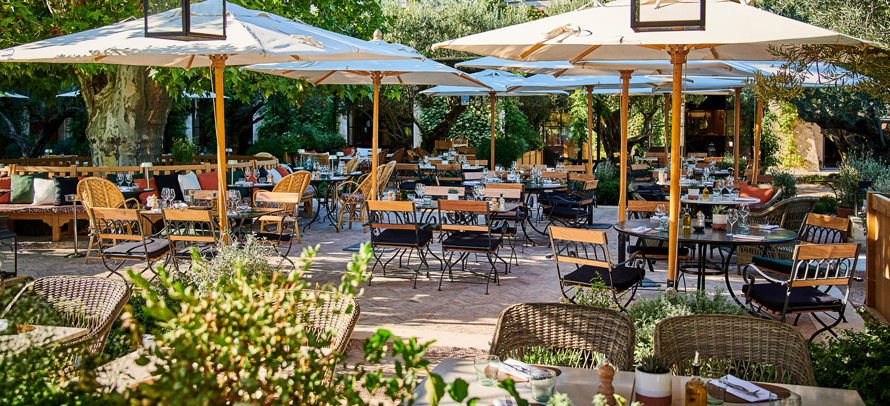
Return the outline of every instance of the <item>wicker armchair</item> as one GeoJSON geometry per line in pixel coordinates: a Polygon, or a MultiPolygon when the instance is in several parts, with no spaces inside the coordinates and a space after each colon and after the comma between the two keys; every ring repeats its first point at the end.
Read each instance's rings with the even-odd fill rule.
{"type": "Polygon", "coordinates": [[[371,186],[371,174],[365,174],[356,181],[349,181],[343,182],[338,185],[338,197],[340,205],[337,227],[338,233],[341,229],[344,222],[348,223],[350,229],[352,229],[352,223],[359,223],[364,226],[366,222],[366,211],[364,208],[365,197],[372,193],[371,186]],[[344,217],[348,215],[348,219],[344,217]]]}
{"type": "MultiPolygon", "coordinates": [[[[121,191],[111,182],[103,178],[91,177],[79,181],[77,187],[77,193],[80,200],[88,214],[89,223],[93,225],[93,217],[90,209],[94,207],[103,208],[112,208],[139,207],[140,203],[138,199],[133,198],[129,199],[125,199],[121,191]]],[[[85,264],[90,258],[90,253],[97,243],[95,236],[91,231],[88,249],[85,258],[85,264]]]]}
{"type": "Polygon", "coordinates": [[[654,352],[672,365],[675,375],[689,375],[693,358],[698,350],[703,367],[701,375],[706,376],[732,374],[745,380],[812,386],[816,384],[808,347],[802,335],[792,327],[776,321],[743,316],[725,315],[688,315],[664,319],[656,325],[654,335],[654,352]]]}
{"type": "Polygon", "coordinates": [[[131,293],[129,285],[124,281],[98,277],[76,276],[69,275],[40,278],[26,285],[7,306],[0,318],[4,318],[22,296],[27,294],[34,295],[51,306],[64,321],[63,326],[89,329],[88,333],[84,336],[65,343],[64,348],[82,347],[91,354],[101,354],[112,326],[128,301],[131,293]]]}
{"type": "Polygon", "coordinates": [[[382,194],[385,190],[395,170],[396,161],[391,161],[384,165],[378,167],[378,178],[377,182],[378,192],[382,194]]]}
{"type": "Polygon", "coordinates": [[[391,162],[402,163],[405,157],[405,152],[406,152],[404,148],[402,148],[395,151],[392,156],[389,160],[391,162]]]}
{"type": "Polygon", "coordinates": [[[768,202],[755,205],[749,205],[750,212],[758,212],[763,211],[771,207],[781,201],[783,192],[781,188],[779,187],[761,183],[756,185],[759,189],[773,189],[774,193],[772,197],[768,202]]]}
{"type": "MultiPolygon", "coordinates": [[[[316,190],[313,186],[310,190],[311,173],[307,171],[297,171],[286,176],[279,181],[274,187],[272,193],[298,193],[302,195],[300,202],[303,206],[303,210],[309,219],[313,217],[313,200],[316,190]]],[[[255,196],[259,189],[254,194],[254,201],[256,201],[255,196]]],[[[296,212],[292,214],[296,217],[296,212]]]]}
{"type": "Polygon", "coordinates": [[[635,339],[635,326],[627,315],[611,309],[580,305],[555,303],[520,303],[508,307],[500,314],[489,354],[498,356],[503,360],[510,358],[528,362],[527,356],[534,356],[537,362],[552,365],[594,369],[597,365],[596,356],[602,354],[609,358],[610,363],[620,370],[631,371],[633,362],[635,339]]]}
{"type": "Polygon", "coordinates": [[[358,157],[354,157],[347,162],[345,166],[345,169],[347,173],[355,172],[359,170],[359,166],[364,159],[358,157]]]}

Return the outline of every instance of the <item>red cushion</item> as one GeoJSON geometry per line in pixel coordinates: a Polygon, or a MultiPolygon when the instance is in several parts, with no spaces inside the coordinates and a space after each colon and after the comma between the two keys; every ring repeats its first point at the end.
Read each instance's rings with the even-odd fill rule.
{"type": "Polygon", "coordinates": [[[201,186],[202,190],[219,190],[218,173],[219,172],[213,171],[211,172],[197,175],[198,180],[201,186]]]}
{"type": "Polygon", "coordinates": [[[276,168],[276,169],[281,176],[284,177],[289,175],[290,174],[287,170],[280,166],[276,168]]]}
{"type": "MultiPolygon", "coordinates": [[[[11,190],[11,177],[4,177],[0,179],[0,189],[11,190]]],[[[5,204],[9,203],[11,193],[7,192],[0,195],[0,204],[5,204]]]]}
{"type": "Polygon", "coordinates": [[[762,189],[754,186],[750,186],[746,184],[742,183],[740,186],[740,191],[739,196],[746,197],[756,198],[761,200],[757,204],[763,204],[769,201],[772,197],[775,191],[771,188],[767,189],[762,189]]]}
{"type": "Polygon", "coordinates": [[[139,197],[140,201],[144,204],[147,204],[147,200],[149,196],[153,195],[160,198],[160,195],[157,189],[154,178],[150,178],[146,184],[146,179],[133,179],[134,184],[140,188],[148,188],[155,189],[153,192],[140,193],[139,197]]]}
{"type": "Polygon", "coordinates": [[[344,156],[349,157],[353,157],[357,150],[356,148],[346,148],[342,150],[344,154],[344,156]]]}

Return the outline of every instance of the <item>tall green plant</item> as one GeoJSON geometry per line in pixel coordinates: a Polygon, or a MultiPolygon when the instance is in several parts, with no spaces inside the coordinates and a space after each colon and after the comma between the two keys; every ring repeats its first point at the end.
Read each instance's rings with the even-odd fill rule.
{"type": "Polygon", "coordinates": [[[189,165],[193,163],[198,148],[186,138],[180,138],[175,140],[174,139],[171,156],[174,163],[181,165],[189,165]]]}

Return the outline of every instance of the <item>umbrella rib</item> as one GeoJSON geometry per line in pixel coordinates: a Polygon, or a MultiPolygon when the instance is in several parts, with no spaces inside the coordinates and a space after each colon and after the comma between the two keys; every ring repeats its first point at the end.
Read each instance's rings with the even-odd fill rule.
{"type": "Polygon", "coordinates": [[[323,81],[332,75],[336,72],[332,70],[327,73],[318,80],[313,83],[313,86],[317,86],[318,85],[323,81]]]}
{"type": "Polygon", "coordinates": [[[190,70],[190,69],[195,57],[195,55],[191,55],[185,67],[185,70],[190,70]]]}
{"type": "Polygon", "coordinates": [[[568,68],[561,70],[552,76],[554,76],[554,78],[557,78],[564,74],[568,69],[568,68]]]}
{"type": "Polygon", "coordinates": [[[577,62],[586,56],[600,47],[599,45],[594,45],[583,52],[574,58],[569,62],[573,63],[577,62]]]}

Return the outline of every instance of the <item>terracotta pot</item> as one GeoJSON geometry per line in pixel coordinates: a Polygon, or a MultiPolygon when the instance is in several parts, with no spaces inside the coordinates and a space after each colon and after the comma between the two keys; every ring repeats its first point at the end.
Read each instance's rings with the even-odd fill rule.
{"type": "Polygon", "coordinates": [[[643,372],[637,368],[635,371],[635,388],[636,400],[643,402],[647,406],[670,406],[672,402],[672,373],[655,374],[643,372]]]}

